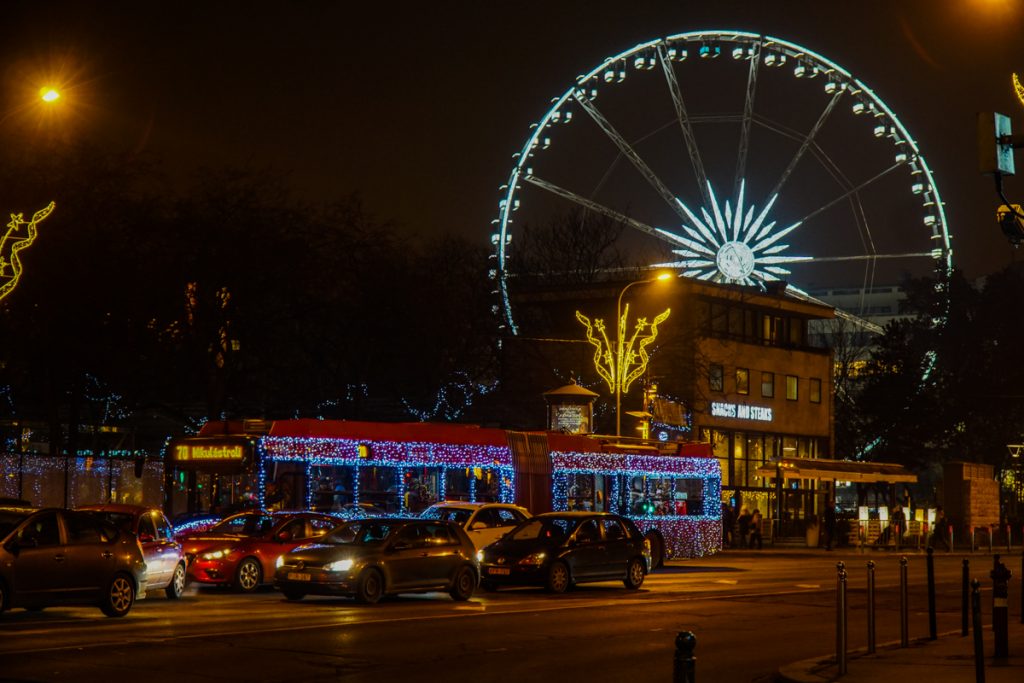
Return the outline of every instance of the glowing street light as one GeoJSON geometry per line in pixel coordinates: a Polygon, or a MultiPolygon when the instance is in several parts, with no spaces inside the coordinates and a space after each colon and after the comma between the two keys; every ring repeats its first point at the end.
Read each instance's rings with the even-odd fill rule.
{"type": "Polygon", "coordinates": [[[650,322],[645,318],[639,318],[630,337],[626,340],[626,328],[629,306],[623,311],[622,300],[626,291],[636,285],[668,280],[674,277],[672,273],[664,272],[651,278],[630,282],[621,290],[617,300],[616,317],[616,344],[613,352],[604,321],[600,319],[590,320],[580,312],[576,311],[576,317],[587,329],[587,341],[595,347],[594,364],[598,375],[606,381],[616,398],[616,436],[621,436],[621,394],[626,393],[633,381],[644,373],[649,359],[645,348],[656,339],[658,325],[670,315],[670,309],[665,310],[650,322]]]}
{"type": "Polygon", "coordinates": [[[47,103],[52,103],[57,101],[60,97],[59,91],[51,87],[44,86],[44,87],[40,89],[39,93],[41,100],[47,103]]]}
{"type": "MultiPolygon", "coordinates": [[[[629,283],[621,290],[617,300],[616,318],[617,324],[616,367],[618,378],[615,389],[616,397],[616,437],[621,436],[621,396],[628,387],[629,380],[627,374],[630,357],[632,353],[632,342],[628,351],[624,347],[623,340],[625,331],[626,321],[622,313],[622,299],[627,290],[636,285],[661,281],[666,281],[674,277],[668,272],[661,272],[653,278],[636,281],[629,283]]],[[[656,334],[656,325],[667,317],[670,310],[666,310],[663,314],[658,316],[652,324],[652,335],[648,338],[651,342],[656,334]]],[[[646,344],[642,340],[640,351],[643,357],[643,348],[646,344]]],[[[638,332],[645,321],[638,321],[638,332]]],[[[641,367],[640,372],[644,371],[641,367]]]]}

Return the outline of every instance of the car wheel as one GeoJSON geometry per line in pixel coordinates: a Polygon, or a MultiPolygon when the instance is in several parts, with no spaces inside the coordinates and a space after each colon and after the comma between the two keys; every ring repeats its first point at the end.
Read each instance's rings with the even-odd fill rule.
{"type": "Polygon", "coordinates": [[[168,599],[176,599],[180,598],[184,591],[186,580],[186,571],[184,563],[179,563],[175,568],[171,581],[165,589],[165,593],[168,599]]]}
{"type": "Polygon", "coordinates": [[[135,586],[134,581],[128,574],[118,573],[112,579],[100,604],[101,612],[110,617],[123,617],[130,611],[135,599],[135,586]]]}
{"type": "Polygon", "coordinates": [[[301,601],[306,595],[306,591],[292,587],[281,588],[283,594],[288,601],[301,601]]]}
{"type": "Polygon", "coordinates": [[[254,591],[262,582],[262,568],[258,560],[251,557],[243,560],[239,565],[236,571],[235,580],[234,584],[237,590],[248,593],[254,591]]]}
{"type": "Polygon", "coordinates": [[[454,601],[465,601],[470,599],[474,592],[477,583],[475,574],[471,568],[467,567],[462,567],[456,574],[454,582],[449,593],[454,601]]]}
{"type": "Polygon", "coordinates": [[[360,577],[356,589],[355,597],[358,602],[365,604],[373,604],[379,601],[383,595],[384,591],[384,583],[383,578],[379,571],[371,568],[364,571],[360,577]]]}
{"type": "Polygon", "coordinates": [[[482,581],[480,585],[483,590],[489,592],[498,592],[499,588],[498,584],[490,581],[482,581]]]}
{"type": "Polygon", "coordinates": [[[650,533],[644,538],[649,542],[651,557],[651,570],[663,567],[664,561],[663,546],[660,535],[654,533],[650,533]]]}
{"type": "Polygon", "coordinates": [[[557,561],[552,563],[549,569],[546,584],[546,588],[549,592],[558,594],[563,593],[569,588],[571,582],[568,567],[564,562],[557,561]]]}
{"type": "Polygon", "coordinates": [[[645,578],[645,570],[644,561],[640,558],[633,558],[627,566],[626,576],[623,582],[627,589],[635,590],[641,587],[645,578]]]}

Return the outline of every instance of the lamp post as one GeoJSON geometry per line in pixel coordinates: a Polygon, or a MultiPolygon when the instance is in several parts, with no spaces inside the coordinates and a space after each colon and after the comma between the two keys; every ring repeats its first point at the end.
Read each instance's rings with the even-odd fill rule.
{"type": "Polygon", "coordinates": [[[663,272],[652,278],[630,282],[622,288],[617,300],[616,316],[617,334],[616,340],[615,373],[616,419],[616,437],[621,436],[621,399],[623,378],[623,340],[625,323],[622,319],[622,300],[625,293],[632,287],[636,285],[668,280],[672,277],[671,273],[663,272]]]}

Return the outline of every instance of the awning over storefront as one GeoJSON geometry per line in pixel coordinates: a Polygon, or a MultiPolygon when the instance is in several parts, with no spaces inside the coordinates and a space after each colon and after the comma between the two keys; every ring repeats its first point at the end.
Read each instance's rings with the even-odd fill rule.
{"type": "Polygon", "coordinates": [[[858,462],[841,460],[784,458],[777,463],[763,465],[757,469],[757,475],[766,478],[774,478],[779,476],[780,469],[783,479],[815,479],[848,481],[860,483],[889,482],[917,482],[918,477],[900,464],[872,462],[858,462]]]}

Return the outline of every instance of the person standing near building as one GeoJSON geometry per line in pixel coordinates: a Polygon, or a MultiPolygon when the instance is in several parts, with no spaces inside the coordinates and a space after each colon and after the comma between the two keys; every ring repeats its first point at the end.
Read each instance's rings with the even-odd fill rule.
{"type": "Polygon", "coordinates": [[[900,504],[897,502],[890,517],[890,526],[891,532],[896,544],[897,548],[901,547],[902,543],[902,537],[906,530],[906,517],[900,504]]]}
{"type": "Polygon", "coordinates": [[[936,508],[935,518],[929,542],[929,547],[936,548],[940,543],[946,551],[950,551],[951,549],[947,536],[947,523],[942,506],[936,508]]]}
{"type": "Polygon", "coordinates": [[[722,502],[722,515],[723,535],[722,539],[723,547],[732,547],[734,541],[733,534],[736,520],[733,508],[727,503],[722,502]]]}
{"type": "Polygon", "coordinates": [[[836,517],[835,504],[831,496],[826,497],[824,512],[824,525],[826,538],[825,541],[825,549],[831,552],[837,531],[837,522],[836,517]]]}
{"type": "Polygon", "coordinates": [[[751,522],[752,515],[744,505],[741,509],[737,522],[738,522],[739,544],[743,548],[748,547],[748,536],[750,532],[751,522]]]}
{"type": "Polygon", "coordinates": [[[750,546],[752,549],[755,545],[758,550],[762,549],[762,535],[761,531],[762,521],[762,516],[759,509],[755,509],[751,516],[750,525],[750,546]]]}

